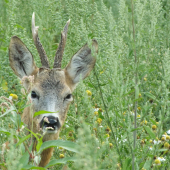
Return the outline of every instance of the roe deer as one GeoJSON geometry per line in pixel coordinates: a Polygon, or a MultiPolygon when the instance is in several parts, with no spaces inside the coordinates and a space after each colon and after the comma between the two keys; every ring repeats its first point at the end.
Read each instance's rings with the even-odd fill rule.
{"type": "MultiPolygon", "coordinates": [[[[9,57],[10,65],[16,75],[21,79],[25,76],[34,76],[34,81],[30,90],[31,98],[30,102],[31,106],[26,107],[22,115],[22,121],[34,132],[38,132],[37,123],[44,133],[46,131],[42,141],[54,140],[58,139],[60,129],[64,123],[69,106],[72,100],[73,100],[72,93],[80,79],[80,78],[85,79],[89,75],[95,64],[96,58],[91,54],[91,50],[86,43],[73,57],[65,68],[66,69],[61,69],[61,63],[66,41],[68,28],[70,21],[70,19],[66,24],[61,34],[61,38],[55,57],[54,62],[53,69],[50,68],[47,56],[38,36],[38,26],[35,26],[35,15],[33,12],[32,19],[32,32],[34,43],[38,51],[41,61],[42,67],[38,68],[35,63],[32,54],[24,44],[17,36],[12,36],[9,47],[9,57]],[[42,114],[34,118],[32,114],[41,110],[43,110],[56,113],[50,113],[42,114]],[[47,119],[47,122],[44,120],[47,119]]],[[[41,160],[39,166],[43,167],[47,165],[52,155],[53,149],[54,148],[50,148],[43,151],[41,155],[41,160]]],[[[96,40],[93,40],[91,44],[96,54],[98,50],[98,44],[96,40]]],[[[28,82],[24,82],[24,87],[28,90],[28,82]]]]}

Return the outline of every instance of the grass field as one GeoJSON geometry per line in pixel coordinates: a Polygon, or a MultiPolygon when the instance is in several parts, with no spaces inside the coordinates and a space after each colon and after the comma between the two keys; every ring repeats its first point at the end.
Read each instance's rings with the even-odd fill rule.
{"type": "MultiPolygon", "coordinates": [[[[27,101],[27,96],[22,94],[20,81],[14,74],[9,65],[8,50],[10,39],[14,34],[20,37],[32,53],[38,66],[41,66],[39,57],[32,39],[31,28],[31,16],[34,11],[36,18],[36,23],[39,27],[39,36],[42,43],[49,58],[50,65],[53,65],[54,57],[60,38],[61,31],[67,20],[71,19],[69,27],[66,46],[63,59],[62,68],[64,68],[74,54],[87,42],[89,43],[94,38],[98,41],[99,47],[96,64],[90,76],[82,82],[80,82],[73,94],[74,100],[69,109],[67,119],[60,133],[60,140],[64,140],[68,142],[68,150],[60,146],[55,147],[55,151],[51,160],[54,160],[49,165],[50,169],[56,170],[65,168],[75,170],[102,170],[106,169],[129,170],[170,169],[170,130],[170,99],[170,53],[169,49],[170,43],[170,0],[78,0],[0,0],[0,95],[8,98],[12,94],[16,94],[18,99],[13,101],[14,105],[11,105],[2,107],[2,103],[7,102],[1,97],[0,101],[0,149],[0,166],[10,170],[39,169],[35,160],[29,160],[29,154],[25,150],[25,146],[29,143],[30,139],[26,134],[26,130],[18,131],[23,124],[20,118],[27,101]],[[77,146],[78,154],[71,150],[69,141],[72,141],[77,146]],[[4,144],[7,141],[11,141],[10,150],[4,150],[4,144]],[[13,138],[17,139],[18,145],[13,143],[13,138]]],[[[35,152],[37,157],[40,152],[35,152]]]]}

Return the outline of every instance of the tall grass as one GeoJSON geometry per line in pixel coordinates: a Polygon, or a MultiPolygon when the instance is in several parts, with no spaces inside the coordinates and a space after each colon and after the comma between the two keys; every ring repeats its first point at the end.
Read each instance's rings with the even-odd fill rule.
{"type": "MultiPolygon", "coordinates": [[[[8,47],[11,36],[15,35],[19,36],[28,47],[32,53],[38,66],[40,66],[40,61],[36,50],[33,44],[31,32],[31,17],[33,12],[35,12],[36,24],[40,26],[39,31],[39,36],[49,58],[51,66],[53,62],[55,53],[60,39],[60,33],[67,20],[71,18],[62,66],[64,68],[76,51],[87,42],[94,38],[99,42],[99,51],[95,68],[91,76],[83,82],[81,82],[74,93],[74,102],[69,109],[66,122],[60,134],[60,138],[64,140],[70,140],[78,143],[80,153],[78,154],[56,147],[53,159],[59,158],[61,153],[68,157],[75,157],[77,161],[65,163],[69,169],[151,169],[169,169],[169,136],[165,133],[170,127],[169,97],[170,69],[169,49],[170,39],[169,33],[170,19],[170,15],[169,11],[170,3],[168,0],[127,0],[112,1],[86,0],[48,0],[44,1],[32,0],[19,1],[11,0],[0,0],[0,55],[1,59],[0,70],[0,94],[7,97],[12,93],[18,94],[19,100],[14,102],[18,113],[22,113],[24,107],[26,102],[26,96],[23,96],[20,92],[21,85],[9,66],[8,55],[8,47]],[[86,95],[86,90],[92,91],[92,96],[86,95]],[[163,157],[166,161],[159,161],[159,157],[163,157]],[[161,136],[164,134],[168,136],[161,136]]],[[[10,152],[6,152],[4,159],[7,164],[15,165],[19,162],[23,155],[22,146],[17,148],[11,147],[10,152]],[[9,153],[15,151],[18,159],[12,160],[9,153]]],[[[17,128],[10,113],[0,118],[0,127],[14,134],[17,128]]],[[[0,145],[11,138],[9,134],[0,131],[0,145]]],[[[56,165],[51,169],[60,169],[65,165],[56,165]]],[[[1,109],[1,114],[5,113],[7,109],[1,109]]],[[[1,156],[0,160],[3,161],[1,156]]]]}

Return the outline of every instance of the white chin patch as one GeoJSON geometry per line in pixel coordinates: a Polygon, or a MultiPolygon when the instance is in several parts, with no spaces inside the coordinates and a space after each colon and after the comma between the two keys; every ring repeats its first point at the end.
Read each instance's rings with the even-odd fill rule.
{"type": "Polygon", "coordinates": [[[49,127],[43,127],[43,133],[53,133],[53,134],[58,132],[58,129],[56,129],[54,130],[53,128],[49,127]]]}

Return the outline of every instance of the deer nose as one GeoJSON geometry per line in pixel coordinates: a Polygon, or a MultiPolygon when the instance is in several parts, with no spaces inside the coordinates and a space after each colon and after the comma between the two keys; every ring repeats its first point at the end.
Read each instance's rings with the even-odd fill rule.
{"type": "Polygon", "coordinates": [[[45,130],[50,131],[54,131],[60,128],[61,126],[61,125],[59,121],[58,117],[50,116],[44,116],[41,121],[40,123],[40,127],[44,129],[45,130]]]}

